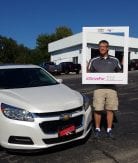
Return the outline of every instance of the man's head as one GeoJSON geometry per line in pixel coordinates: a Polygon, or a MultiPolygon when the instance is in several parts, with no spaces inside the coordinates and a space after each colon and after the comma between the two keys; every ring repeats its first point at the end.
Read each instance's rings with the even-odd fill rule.
{"type": "Polygon", "coordinates": [[[103,57],[108,55],[109,45],[108,41],[104,40],[101,40],[99,43],[99,51],[101,56],[103,57]]]}

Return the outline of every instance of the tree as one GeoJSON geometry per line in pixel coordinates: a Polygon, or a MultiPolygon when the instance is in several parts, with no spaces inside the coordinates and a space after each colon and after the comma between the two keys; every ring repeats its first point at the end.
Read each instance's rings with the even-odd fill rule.
{"type": "Polygon", "coordinates": [[[30,49],[21,44],[22,45],[18,45],[16,41],[11,38],[7,38],[7,37],[0,36],[0,63],[28,63],[30,62],[30,58],[29,58],[31,51],[30,49]]]}
{"type": "Polygon", "coordinates": [[[53,41],[56,40],[55,37],[55,35],[42,34],[40,35],[39,35],[36,41],[37,46],[37,50],[38,49],[44,52],[48,52],[48,44],[53,41]]]}
{"type": "Polygon", "coordinates": [[[48,52],[48,44],[51,42],[56,41],[63,38],[70,36],[73,34],[72,30],[70,28],[63,26],[59,26],[61,27],[56,28],[55,32],[51,34],[42,34],[37,37],[36,42],[36,47],[37,51],[41,57],[43,61],[47,61],[50,60],[50,54],[48,52]]]}
{"type": "Polygon", "coordinates": [[[15,58],[17,54],[17,46],[18,48],[16,41],[11,38],[8,38],[0,36],[0,62],[3,63],[14,63],[15,58]]]}
{"type": "Polygon", "coordinates": [[[36,40],[36,48],[34,49],[33,50],[26,47],[22,44],[17,44],[17,42],[11,38],[8,38],[0,35],[0,63],[21,63],[25,64],[27,63],[38,64],[44,61],[49,61],[50,59],[50,55],[48,52],[48,44],[51,42],[67,37],[73,34],[70,28],[69,28],[65,26],[61,26],[56,28],[54,33],[50,34],[39,34],[36,40]]]}
{"type": "Polygon", "coordinates": [[[61,26],[57,28],[56,27],[55,34],[56,36],[56,40],[58,40],[72,35],[73,33],[71,29],[65,26],[61,26]]]}
{"type": "Polygon", "coordinates": [[[27,63],[31,63],[31,57],[30,53],[31,55],[31,50],[23,45],[23,44],[19,45],[18,44],[17,52],[19,54],[17,54],[15,59],[15,63],[23,64],[27,63]]]}

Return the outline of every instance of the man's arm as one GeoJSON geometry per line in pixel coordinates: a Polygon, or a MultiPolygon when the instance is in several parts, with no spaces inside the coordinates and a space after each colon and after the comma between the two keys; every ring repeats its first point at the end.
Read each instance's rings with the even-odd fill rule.
{"type": "Polygon", "coordinates": [[[94,67],[93,62],[95,60],[91,59],[90,60],[87,67],[87,72],[96,72],[94,67]]]}
{"type": "Polygon", "coordinates": [[[90,61],[88,62],[87,60],[86,65],[86,70],[88,74],[90,72],[89,67],[90,61]]]}
{"type": "Polygon", "coordinates": [[[122,67],[118,59],[116,57],[116,62],[117,62],[115,70],[115,72],[121,72],[122,71],[122,67]]]}

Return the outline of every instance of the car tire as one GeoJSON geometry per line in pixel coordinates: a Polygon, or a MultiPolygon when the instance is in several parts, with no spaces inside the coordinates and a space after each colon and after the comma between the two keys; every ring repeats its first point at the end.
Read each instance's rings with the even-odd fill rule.
{"type": "Polygon", "coordinates": [[[130,71],[134,71],[135,69],[136,68],[132,67],[131,66],[130,71]]]}
{"type": "Polygon", "coordinates": [[[69,70],[65,70],[65,74],[69,74],[69,70]]]}
{"type": "Polygon", "coordinates": [[[79,70],[75,72],[77,73],[75,74],[79,74],[79,70]]]}

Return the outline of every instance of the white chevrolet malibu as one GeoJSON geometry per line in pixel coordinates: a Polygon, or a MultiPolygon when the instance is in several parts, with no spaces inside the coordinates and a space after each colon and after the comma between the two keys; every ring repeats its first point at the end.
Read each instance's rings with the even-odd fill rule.
{"type": "Polygon", "coordinates": [[[80,93],[73,90],[61,83],[54,77],[45,70],[38,66],[34,65],[0,65],[0,107],[1,105],[0,114],[0,145],[5,148],[10,149],[22,149],[26,150],[47,148],[53,146],[85,138],[89,132],[91,128],[91,122],[92,118],[91,113],[91,109],[88,98],[80,93]]]}

